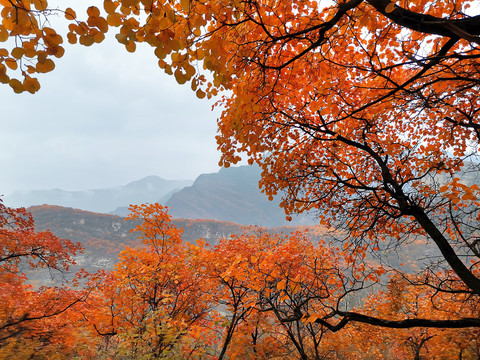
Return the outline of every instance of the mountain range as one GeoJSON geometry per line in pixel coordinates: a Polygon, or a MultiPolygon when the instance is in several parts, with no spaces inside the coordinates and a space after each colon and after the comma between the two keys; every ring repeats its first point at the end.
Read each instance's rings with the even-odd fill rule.
{"type": "Polygon", "coordinates": [[[280,205],[280,197],[275,198],[271,201],[260,191],[258,183],[261,176],[261,169],[256,166],[242,166],[238,167],[223,168],[217,173],[200,175],[190,187],[185,187],[180,191],[173,194],[166,204],[170,209],[170,214],[175,218],[198,219],[209,219],[233,222],[246,225],[256,225],[270,227],[293,225],[310,225],[314,223],[313,217],[307,215],[297,216],[289,223],[285,218],[285,214],[280,205]]]}
{"type": "Polygon", "coordinates": [[[108,213],[119,207],[148,202],[164,202],[170,197],[172,193],[192,184],[192,180],[168,180],[155,176],[148,176],[140,180],[131,182],[123,186],[101,189],[96,189],[81,191],[67,191],[59,189],[43,190],[19,191],[15,192],[10,195],[5,196],[4,202],[7,206],[14,207],[26,207],[45,204],[69,207],[101,213],[108,213]]]}
{"type": "Polygon", "coordinates": [[[315,223],[314,218],[308,214],[295,217],[291,223],[286,221],[284,211],[279,206],[280,198],[275,198],[270,202],[260,190],[258,184],[261,174],[260,168],[256,166],[242,166],[238,167],[222,168],[218,173],[204,174],[200,175],[195,181],[181,180],[166,180],[156,176],[149,176],[120,187],[84,191],[40,190],[17,192],[5,197],[4,202],[7,206],[16,207],[26,207],[45,204],[72,208],[100,213],[108,213],[124,217],[128,214],[128,204],[152,203],[158,202],[169,207],[169,212],[174,218],[185,219],[202,219],[231,222],[244,225],[255,225],[271,227],[293,225],[311,225],[315,223]]]}

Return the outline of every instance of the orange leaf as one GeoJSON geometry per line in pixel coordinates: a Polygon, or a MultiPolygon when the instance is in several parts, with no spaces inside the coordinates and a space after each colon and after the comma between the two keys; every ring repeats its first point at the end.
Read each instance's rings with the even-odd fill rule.
{"type": "Polygon", "coordinates": [[[74,10],[70,8],[67,8],[65,11],[65,18],[68,20],[72,20],[76,19],[76,14],[74,10]]]}
{"type": "Polygon", "coordinates": [[[385,12],[388,13],[390,13],[394,11],[395,9],[395,4],[392,2],[390,2],[385,8],[385,12]]]}

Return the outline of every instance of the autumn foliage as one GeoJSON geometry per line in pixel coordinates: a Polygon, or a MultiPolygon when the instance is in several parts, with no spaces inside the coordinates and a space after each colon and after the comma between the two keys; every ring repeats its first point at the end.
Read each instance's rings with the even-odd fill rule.
{"type": "Polygon", "coordinates": [[[195,244],[182,242],[180,229],[174,227],[166,210],[158,203],[131,207],[130,219],[140,221],[135,229],[142,243],[141,247],[124,249],[113,272],[104,270],[91,274],[80,270],[74,282],[78,289],[44,287],[36,289],[26,283],[26,277],[19,271],[20,257],[34,268],[42,264],[53,269],[66,269],[78,247],[49,233],[35,235],[30,215],[21,209],[15,210],[4,208],[4,226],[2,230],[3,256],[0,354],[7,358],[36,358],[149,359],[323,359],[382,358],[409,359],[414,354],[428,354],[433,360],[437,354],[452,356],[478,356],[479,306],[477,298],[465,293],[439,293],[422,284],[423,278],[399,274],[391,278],[384,292],[370,290],[371,296],[362,303],[355,294],[379,282],[385,270],[379,266],[353,263],[337,250],[322,243],[314,244],[306,237],[308,233],[272,234],[254,228],[241,235],[234,235],[211,245],[200,240],[195,244]],[[426,319],[425,323],[409,325],[408,321],[419,321],[426,319]],[[382,330],[377,326],[404,330],[382,330]],[[36,239],[36,248],[32,248],[31,238],[36,239]],[[447,320],[458,323],[436,323],[447,320]]]}
{"type": "Polygon", "coordinates": [[[400,246],[413,236],[427,237],[438,248],[444,261],[436,270],[448,267],[453,270],[451,281],[457,279],[455,287],[480,294],[480,280],[477,274],[478,188],[462,174],[477,174],[479,130],[478,115],[478,52],[480,16],[469,16],[471,1],[422,1],[356,0],[319,4],[315,1],[165,1],[144,0],[104,1],[103,9],[91,5],[85,14],[77,14],[70,8],[51,10],[46,0],[1,1],[3,20],[0,33],[8,48],[1,49],[0,66],[1,80],[18,92],[39,90],[35,74],[50,71],[54,66],[53,58],[62,56],[63,37],[44,20],[56,12],[62,14],[68,23],[67,41],[88,46],[103,40],[108,29],[116,29],[116,39],[132,53],[141,42],[151,46],[161,68],[182,84],[188,82],[200,98],[222,95],[218,103],[224,110],[218,121],[218,146],[222,153],[220,164],[226,166],[238,162],[242,155],[263,168],[261,185],[268,197],[283,193],[282,205],[288,216],[305,211],[317,211],[321,222],[329,226],[345,228],[348,233],[347,244],[361,253],[385,243],[390,247],[400,246]],[[474,264],[462,261],[464,251],[474,264]]]}
{"type": "MultiPolygon", "coordinates": [[[[85,276],[83,280],[91,286],[91,295],[81,313],[86,322],[103,340],[103,350],[111,356],[179,356],[259,358],[345,358],[346,345],[364,337],[364,327],[375,327],[376,338],[392,346],[376,351],[367,348],[359,358],[389,357],[394,349],[398,358],[437,357],[478,357],[478,309],[480,290],[479,249],[480,189],[478,185],[480,128],[478,117],[480,15],[471,15],[473,1],[447,0],[423,1],[355,0],[320,3],[313,1],[210,1],[104,0],[103,9],[93,6],[78,16],[72,8],[50,10],[45,0],[0,0],[1,15],[0,40],[6,44],[0,51],[0,81],[9,84],[16,93],[39,90],[37,75],[54,69],[54,59],[63,56],[63,40],[88,46],[103,41],[108,29],[115,29],[117,41],[132,53],[142,42],[151,46],[161,69],[174,76],[180,85],[188,82],[199,98],[219,96],[218,147],[222,153],[220,164],[227,167],[245,158],[263,168],[261,187],[269,198],[280,194],[287,217],[306,211],[317,213],[322,224],[335,230],[342,241],[337,252],[322,245],[314,247],[299,233],[286,238],[260,233],[225,239],[215,246],[183,244],[162,208],[149,205],[133,208],[133,216],[146,220],[139,228],[144,247],[124,250],[115,272],[85,276]],[[384,256],[414,242],[436,247],[436,253],[415,264],[416,274],[404,274],[401,268],[389,266],[384,256]],[[390,281],[388,291],[370,297],[363,309],[347,306],[351,295],[378,281],[390,281]],[[61,13],[69,24],[67,34],[60,35],[44,21],[54,13],[61,13]],[[394,275],[388,280],[384,270],[394,275]],[[377,328],[401,329],[381,331],[377,328]]],[[[27,264],[56,266],[57,255],[27,256],[27,264]]],[[[18,274],[16,256],[11,257],[6,249],[6,273],[18,274]]],[[[20,274],[4,283],[24,284],[20,274]]],[[[61,247],[57,259],[67,259],[61,247]]]]}
{"type": "Polygon", "coordinates": [[[39,269],[47,269],[52,273],[66,271],[74,262],[74,255],[80,251],[80,244],[74,244],[68,240],[58,238],[49,232],[35,232],[32,216],[23,209],[6,208],[0,201],[0,358],[27,359],[40,354],[52,359],[83,353],[81,335],[75,325],[79,316],[73,310],[82,300],[85,295],[80,291],[74,291],[64,287],[41,286],[36,288],[27,281],[27,273],[39,269]]]}
{"type": "MultiPolygon", "coordinates": [[[[87,320],[99,335],[107,338],[114,337],[117,344],[113,351],[137,358],[152,358],[181,356],[182,346],[190,345],[189,351],[195,354],[197,345],[191,338],[198,339],[201,334],[199,326],[205,322],[208,308],[208,284],[204,283],[205,274],[199,272],[187,258],[188,253],[186,245],[182,243],[179,230],[172,226],[170,218],[158,203],[156,206],[151,205],[133,206],[130,219],[142,219],[142,224],[136,227],[144,246],[137,248],[127,248],[121,252],[115,271],[108,273],[102,272],[90,276],[87,286],[92,288],[93,292],[87,301],[87,310],[84,315],[87,320]]],[[[106,343],[105,352],[110,350],[106,343]]]]}

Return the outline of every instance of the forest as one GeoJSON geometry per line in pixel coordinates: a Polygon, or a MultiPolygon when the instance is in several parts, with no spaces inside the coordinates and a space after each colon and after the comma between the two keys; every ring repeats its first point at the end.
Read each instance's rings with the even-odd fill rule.
{"type": "Polygon", "coordinates": [[[480,228],[479,147],[480,17],[475,0],[338,0],[330,2],[302,0],[103,0],[103,7],[90,6],[84,15],[70,7],[50,9],[46,0],[1,0],[0,80],[16,93],[41,91],[39,78],[53,70],[65,51],[63,41],[88,47],[103,41],[110,29],[126,51],[134,53],[138,46],[150,46],[161,70],[190,87],[199,98],[215,98],[221,111],[216,140],[221,156],[219,164],[225,168],[245,160],[262,168],[260,187],[268,198],[279,196],[287,220],[297,213],[314,212],[320,224],[335,233],[335,241],[309,242],[308,233],[270,234],[260,230],[223,239],[216,244],[183,242],[166,209],[157,204],[131,205],[129,218],[141,221],[135,230],[140,236],[141,246],[124,248],[113,271],[78,272],[73,282],[55,287],[34,287],[27,279],[27,270],[39,268],[63,272],[73,264],[82,247],[47,231],[36,232],[32,218],[24,209],[12,209],[0,203],[0,356],[9,359],[408,359],[480,359],[480,228]],[[411,244],[435,246],[439,254],[416,259],[407,268],[388,263],[386,253],[398,253],[411,244]],[[69,26],[65,34],[49,20],[61,15],[69,26]],[[365,295],[360,303],[353,301],[360,292],[365,295]]]}

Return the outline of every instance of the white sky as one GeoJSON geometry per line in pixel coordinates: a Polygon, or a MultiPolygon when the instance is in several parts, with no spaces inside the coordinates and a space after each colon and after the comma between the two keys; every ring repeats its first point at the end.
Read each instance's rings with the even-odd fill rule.
{"type": "Polygon", "coordinates": [[[65,190],[78,190],[108,187],[122,185],[149,175],[156,175],[169,179],[195,179],[199,174],[218,171],[219,154],[215,142],[217,112],[211,112],[212,101],[197,99],[189,84],[178,85],[173,77],[166,75],[157,65],[157,60],[150,47],[137,47],[137,53],[129,54],[123,46],[113,40],[87,47],[64,44],[67,51],[63,58],[57,60],[55,70],[40,77],[41,89],[37,94],[14,94],[9,86],[0,84],[0,96],[2,100],[0,143],[0,193],[7,195],[16,190],[59,188],[65,190]]]}

